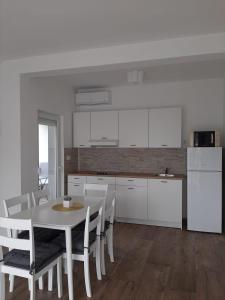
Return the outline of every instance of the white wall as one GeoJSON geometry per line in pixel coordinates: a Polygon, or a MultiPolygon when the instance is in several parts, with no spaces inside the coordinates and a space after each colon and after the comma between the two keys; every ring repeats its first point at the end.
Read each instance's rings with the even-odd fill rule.
{"type": "MultiPolygon", "coordinates": [[[[20,95],[17,93],[19,86],[19,77],[18,73],[11,73],[10,70],[1,64],[0,65],[0,199],[9,198],[20,194],[21,190],[21,175],[20,171],[21,167],[20,152],[21,154],[20,141],[20,106],[19,99],[20,95]],[[8,97],[3,97],[6,92],[8,97]]],[[[0,200],[0,216],[2,216],[3,212],[2,202],[0,200]]]]}
{"type": "Polygon", "coordinates": [[[76,108],[82,110],[120,109],[137,108],[147,108],[173,106],[181,106],[183,110],[183,139],[186,140],[191,129],[201,130],[214,128],[220,130],[223,135],[224,127],[224,111],[225,93],[224,95],[225,86],[223,77],[217,79],[207,79],[188,81],[168,82],[149,84],[115,87],[111,88],[112,94],[112,105],[96,106],[84,108],[76,108]]]}
{"type": "Polygon", "coordinates": [[[38,165],[38,126],[37,124],[38,110],[41,110],[50,113],[61,115],[64,117],[64,147],[72,147],[72,113],[74,109],[74,104],[73,91],[65,85],[54,80],[44,79],[30,79],[26,77],[21,77],[21,101],[20,105],[21,113],[21,140],[22,144],[21,149],[21,181],[22,193],[28,192],[37,189],[38,179],[37,181],[38,175],[37,171],[38,165]]]}
{"type": "MultiPolygon", "coordinates": [[[[96,49],[83,50],[65,53],[46,55],[33,57],[29,57],[17,60],[5,61],[0,64],[0,104],[1,102],[0,119],[1,128],[0,137],[0,183],[0,204],[2,199],[21,194],[21,145],[20,122],[22,117],[20,113],[20,75],[35,72],[39,72],[67,70],[94,69],[92,68],[104,69],[114,65],[123,66],[123,65],[140,63],[142,64],[158,62],[160,60],[164,62],[179,61],[187,61],[202,57],[217,57],[225,54],[225,33],[208,35],[149,42],[136,44],[125,45],[121,45],[96,49]]],[[[33,118],[28,116],[26,118],[33,118]]]]}

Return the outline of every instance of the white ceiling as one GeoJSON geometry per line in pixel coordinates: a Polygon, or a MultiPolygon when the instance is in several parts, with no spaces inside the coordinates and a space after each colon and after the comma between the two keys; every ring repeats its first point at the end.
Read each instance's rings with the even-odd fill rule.
{"type": "Polygon", "coordinates": [[[222,32],[225,32],[225,0],[18,0],[14,1],[6,0],[0,0],[0,58],[6,59],[59,52],[70,51],[78,49],[93,48],[112,45],[131,43],[185,36],[222,32]]]}
{"type": "MultiPolygon", "coordinates": [[[[145,67],[140,68],[144,71],[144,83],[149,83],[171,81],[187,80],[207,78],[214,78],[225,77],[225,59],[220,60],[216,60],[196,62],[177,63],[162,65],[163,64],[145,67]]],[[[90,71],[76,73],[72,74],[68,74],[52,76],[44,76],[44,79],[47,78],[55,80],[59,80],[67,85],[71,88],[79,89],[80,88],[102,88],[116,86],[127,85],[127,71],[135,69],[133,65],[133,68],[115,69],[110,69],[102,71],[94,70],[96,71],[90,71]]],[[[139,66],[137,65],[137,69],[140,69],[139,66]]]]}

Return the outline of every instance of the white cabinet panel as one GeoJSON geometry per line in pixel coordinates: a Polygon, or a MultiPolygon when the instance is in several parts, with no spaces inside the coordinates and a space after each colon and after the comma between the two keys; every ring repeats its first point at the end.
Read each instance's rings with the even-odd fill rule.
{"type": "Polygon", "coordinates": [[[117,177],[116,180],[117,185],[134,186],[140,186],[147,187],[147,179],[141,178],[133,178],[117,177]]]}
{"type": "Polygon", "coordinates": [[[78,112],[73,114],[73,143],[74,147],[89,147],[90,131],[90,112],[78,112]]]}
{"type": "Polygon", "coordinates": [[[87,183],[96,184],[108,184],[108,191],[110,192],[114,192],[116,188],[115,183],[116,180],[115,177],[105,176],[87,176],[87,183]]]}
{"type": "Polygon", "coordinates": [[[102,111],[100,112],[91,112],[91,139],[94,140],[107,139],[114,140],[118,140],[118,112],[114,111],[102,111]]]}
{"type": "Polygon", "coordinates": [[[116,213],[116,217],[121,218],[123,218],[145,220],[147,219],[147,187],[122,186],[117,185],[116,189],[117,191],[116,213]]]}
{"type": "Polygon", "coordinates": [[[148,190],[148,216],[150,220],[154,222],[159,226],[161,221],[163,225],[171,225],[175,227],[182,227],[182,180],[167,180],[153,179],[149,179],[148,190]]]}
{"type": "Polygon", "coordinates": [[[87,183],[98,184],[108,184],[115,185],[115,177],[105,176],[87,176],[87,183]]]}
{"type": "Polygon", "coordinates": [[[181,118],[181,108],[176,107],[174,108],[164,108],[150,109],[149,114],[149,148],[166,147],[177,148],[181,147],[181,129],[182,125],[181,118]]]}
{"type": "Polygon", "coordinates": [[[119,114],[119,147],[128,147],[135,148],[139,147],[146,148],[148,147],[148,110],[130,110],[126,111],[120,111],[119,114]]]}
{"type": "Polygon", "coordinates": [[[69,175],[68,178],[68,182],[73,183],[86,183],[86,176],[79,176],[73,175],[69,175]]]}
{"type": "Polygon", "coordinates": [[[74,183],[68,182],[68,195],[73,196],[82,196],[83,194],[84,184],[78,183],[74,183]]]}

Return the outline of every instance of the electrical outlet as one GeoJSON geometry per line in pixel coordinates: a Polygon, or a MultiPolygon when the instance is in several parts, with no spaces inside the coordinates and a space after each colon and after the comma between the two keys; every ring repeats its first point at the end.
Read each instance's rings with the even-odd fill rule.
{"type": "Polygon", "coordinates": [[[71,156],[70,155],[66,155],[66,160],[69,161],[71,160],[71,156]]]}

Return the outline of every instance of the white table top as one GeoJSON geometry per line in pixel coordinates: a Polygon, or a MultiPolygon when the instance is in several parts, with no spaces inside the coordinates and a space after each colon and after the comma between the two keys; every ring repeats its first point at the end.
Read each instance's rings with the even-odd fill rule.
{"type": "Polygon", "coordinates": [[[66,212],[61,212],[53,210],[52,206],[58,203],[62,203],[62,198],[53,201],[49,201],[48,203],[40,205],[30,209],[22,211],[13,215],[12,218],[19,219],[32,219],[33,226],[57,229],[61,229],[63,230],[69,227],[75,227],[80,223],[85,220],[86,216],[87,207],[90,206],[91,208],[91,212],[93,213],[98,211],[100,206],[102,202],[100,198],[92,197],[86,197],[79,196],[75,197],[72,197],[73,201],[80,202],[84,205],[84,208],[78,210],[66,212]]]}

